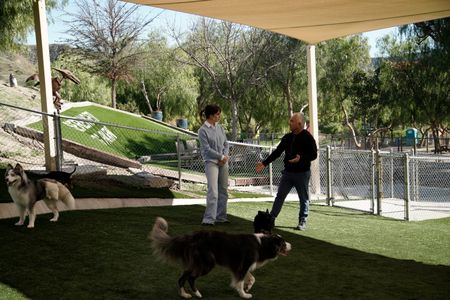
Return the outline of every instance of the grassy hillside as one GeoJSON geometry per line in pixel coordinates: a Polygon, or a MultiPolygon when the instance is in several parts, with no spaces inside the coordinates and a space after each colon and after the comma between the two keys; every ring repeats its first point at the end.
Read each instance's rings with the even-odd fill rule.
{"type": "MultiPolygon", "coordinates": [[[[137,116],[95,105],[88,105],[90,106],[77,107],[66,110],[61,115],[80,118],[90,118],[101,122],[117,124],[123,126],[143,129],[140,131],[112,126],[93,124],[93,123],[62,119],[62,134],[64,139],[70,140],[106,152],[130,158],[134,158],[145,155],[176,152],[175,141],[179,132],[137,116]]],[[[42,130],[42,122],[40,121],[29,125],[35,129],[42,130]]]]}

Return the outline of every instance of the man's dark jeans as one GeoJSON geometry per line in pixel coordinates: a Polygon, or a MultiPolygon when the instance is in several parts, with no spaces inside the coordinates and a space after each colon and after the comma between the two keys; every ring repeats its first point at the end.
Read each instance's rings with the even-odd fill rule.
{"type": "Polygon", "coordinates": [[[277,194],[273,204],[272,209],[270,213],[275,219],[280,212],[286,197],[292,188],[295,187],[297,191],[299,198],[300,204],[299,217],[299,221],[308,217],[309,205],[309,196],[308,187],[311,174],[311,171],[296,173],[289,172],[283,171],[277,194]]]}

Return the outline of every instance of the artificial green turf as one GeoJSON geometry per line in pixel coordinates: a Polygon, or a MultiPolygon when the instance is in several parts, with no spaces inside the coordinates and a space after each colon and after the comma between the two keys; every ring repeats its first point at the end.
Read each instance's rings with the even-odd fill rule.
{"type": "Polygon", "coordinates": [[[29,299],[22,294],[16,290],[9,287],[1,283],[0,284],[0,300],[16,300],[29,299]]]}
{"type": "MultiPolygon", "coordinates": [[[[448,299],[450,271],[449,237],[450,219],[421,222],[394,221],[353,211],[312,205],[307,231],[299,232],[291,229],[296,223],[297,203],[287,202],[277,221],[275,232],[283,235],[293,246],[291,253],[255,271],[256,282],[252,290],[255,299],[448,299]]],[[[186,233],[203,228],[199,225],[204,208],[200,206],[179,206],[62,212],[59,223],[48,223],[49,215],[39,215],[34,230],[14,226],[15,219],[0,220],[0,255],[0,282],[20,292],[31,299],[178,299],[175,282],[181,271],[176,267],[159,261],[152,254],[146,237],[157,215],[168,219],[170,235],[186,233]]],[[[271,203],[229,203],[230,224],[217,225],[214,229],[232,232],[252,232],[252,220],[257,210],[269,208],[271,203]]],[[[210,274],[199,279],[197,284],[205,299],[239,299],[237,293],[229,287],[230,274],[218,267],[210,274]]]]}

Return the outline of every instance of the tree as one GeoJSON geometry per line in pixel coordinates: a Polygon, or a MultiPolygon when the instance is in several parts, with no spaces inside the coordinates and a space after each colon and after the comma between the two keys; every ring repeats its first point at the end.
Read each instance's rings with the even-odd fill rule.
{"type": "Polygon", "coordinates": [[[168,46],[166,38],[156,32],[151,32],[147,43],[143,48],[146,54],[142,58],[139,64],[132,73],[133,79],[129,84],[120,84],[118,92],[118,101],[122,108],[128,101],[134,101],[140,112],[146,114],[163,109],[166,119],[178,116],[191,117],[195,117],[195,102],[198,95],[198,88],[197,81],[194,74],[194,67],[183,64],[177,61],[176,57],[185,56],[182,52],[173,49],[168,46]]]}
{"type": "Polygon", "coordinates": [[[352,37],[336,39],[319,44],[318,51],[318,78],[319,117],[321,120],[321,129],[325,132],[335,133],[344,131],[344,126],[348,127],[354,136],[358,133],[353,122],[359,117],[352,113],[353,109],[353,101],[350,92],[354,74],[361,70],[368,70],[370,65],[370,59],[367,39],[358,35],[352,37]]]}
{"type": "Polygon", "coordinates": [[[189,33],[186,40],[182,41],[180,36],[174,34],[178,47],[187,54],[190,60],[184,60],[184,63],[195,65],[203,70],[208,76],[211,81],[211,85],[214,89],[216,95],[229,103],[231,112],[231,139],[236,141],[237,135],[239,103],[247,91],[251,86],[256,85],[264,78],[265,74],[260,67],[266,53],[273,46],[268,38],[268,32],[262,30],[250,28],[222,21],[220,22],[204,19],[203,17],[189,33]]]}
{"type": "MultiPolygon", "coordinates": [[[[0,50],[8,50],[16,48],[22,43],[24,43],[29,33],[34,30],[34,24],[33,1],[27,0],[2,0],[0,3],[0,50]]],[[[62,7],[67,3],[67,0],[46,0],[46,7],[49,12],[50,11],[55,8],[62,7]]]]}
{"type": "Polygon", "coordinates": [[[71,37],[66,41],[74,47],[72,51],[78,59],[78,64],[88,72],[102,76],[108,79],[111,84],[111,103],[113,108],[116,108],[116,91],[118,80],[130,80],[132,71],[135,66],[136,62],[142,53],[141,48],[140,36],[146,28],[157,16],[150,18],[137,15],[138,6],[127,4],[118,0],[108,0],[104,2],[97,0],[74,0],[78,8],[78,12],[68,14],[71,18],[67,23],[69,27],[68,33],[71,37]]]}
{"type": "Polygon", "coordinates": [[[450,121],[450,47],[450,17],[406,26],[399,31],[407,40],[384,40],[383,48],[389,56],[384,65],[384,80],[385,88],[391,96],[391,101],[402,107],[402,117],[407,123],[419,127],[429,127],[421,132],[431,131],[435,141],[436,149],[440,147],[439,137],[442,132],[448,130],[448,125],[450,121]]]}
{"type": "Polygon", "coordinates": [[[302,97],[306,104],[307,102],[307,78],[306,55],[306,45],[301,41],[285,36],[278,34],[272,34],[272,41],[276,46],[271,53],[267,53],[268,66],[274,66],[269,73],[269,79],[274,84],[281,89],[283,97],[286,103],[287,107],[288,116],[292,116],[294,109],[294,100],[300,100],[302,97]]]}

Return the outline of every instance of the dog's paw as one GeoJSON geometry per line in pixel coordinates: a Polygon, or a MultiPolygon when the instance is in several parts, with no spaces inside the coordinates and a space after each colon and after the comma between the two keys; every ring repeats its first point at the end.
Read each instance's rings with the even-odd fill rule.
{"type": "Polygon", "coordinates": [[[31,228],[29,229],[34,228],[34,224],[30,224],[26,227],[29,228],[31,228]]]}
{"type": "Polygon", "coordinates": [[[194,295],[198,298],[202,298],[202,294],[198,291],[200,290],[196,290],[194,293],[194,295]]]}
{"type": "Polygon", "coordinates": [[[254,276],[251,274],[249,272],[245,280],[244,285],[244,290],[245,292],[249,292],[252,287],[256,281],[254,276]]]}
{"type": "Polygon", "coordinates": [[[247,293],[243,292],[238,294],[241,296],[239,297],[246,299],[250,299],[252,298],[252,294],[247,293]]]}
{"type": "Polygon", "coordinates": [[[50,219],[50,222],[57,222],[58,220],[58,218],[54,218],[50,219]]]}
{"type": "Polygon", "coordinates": [[[13,225],[17,226],[21,226],[25,224],[24,223],[19,221],[20,222],[17,222],[13,225]]]}

